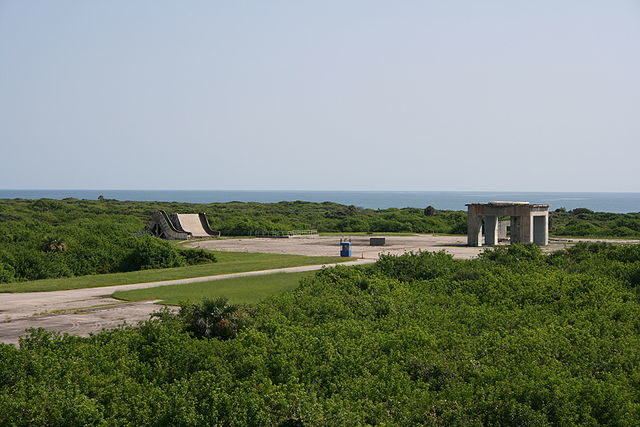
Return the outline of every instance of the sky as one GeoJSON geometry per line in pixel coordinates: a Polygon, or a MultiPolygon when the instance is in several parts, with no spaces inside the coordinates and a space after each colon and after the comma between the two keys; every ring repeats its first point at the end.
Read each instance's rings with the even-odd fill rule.
{"type": "Polygon", "coordinates": [[[46,1],[0,0],[0,189],[356,190],[445,191],[640,191],[640,2],[636,0],[496,1],[188,1],[46,1]]]}

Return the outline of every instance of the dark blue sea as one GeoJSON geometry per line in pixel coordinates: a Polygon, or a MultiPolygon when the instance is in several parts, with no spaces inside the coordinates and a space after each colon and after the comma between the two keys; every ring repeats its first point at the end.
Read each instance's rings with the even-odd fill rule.
{"type": "Polygon", "coordinates": [[[576,208],[586,208],[596,211],[624,213],[633,212],[640,212],[640,193],[612,193],[532,192],[484,192],[462,191],[223,191],[213,190],[209,191],[173,190],[0,190],[0,198],[15,198],[34,199],[45,198],[58,199],[71,198],[95,200],[101,195],[108,199],[144,201],[169,201],[195,203],[227,202],[232,201],[269,203],[273,202],[298,200],[316,202],[330,201],[343,204],[375,209],[412,207],[423,208],[429,205],[445,210],[466,210],[465,203],[496,201],[525,201],[550,204],[552,210],[562,207],[568,210],[576,208]]]}

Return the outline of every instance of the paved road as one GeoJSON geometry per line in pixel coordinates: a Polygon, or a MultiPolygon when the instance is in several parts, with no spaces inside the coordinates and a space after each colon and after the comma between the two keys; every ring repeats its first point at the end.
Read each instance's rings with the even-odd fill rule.
{"type": "MultiPolygon", "coordinates": [[[[103,287],[44,292],[18,293],[0,293],[0,342],[16,344],[27,328],[37,327],[84,336],[97,332],[104,328],[112,328],[124,323],[134,324],[147,319],[151,313],[160,309],[153,301],[124,303],[110,297],[114,292],[126,290],[227,279],[228,278],[271,274],[285,272],[298,272],[318,270],[325,266],[333,266],[337,264],[314,265],[266,270],[154,282],[103,287]]],[[[370,263],[375,260],[364,259],[345,263],[342,265],[356,265],[370,263]]]]}

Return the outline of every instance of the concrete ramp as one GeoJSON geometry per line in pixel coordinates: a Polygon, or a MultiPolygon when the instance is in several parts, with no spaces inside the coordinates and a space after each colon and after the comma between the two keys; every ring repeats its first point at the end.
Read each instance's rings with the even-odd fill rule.
{"type": "Polygon", "coordinates": [[[151,230],[154,235],[167,239],[181,240],[195,238],[219,237],[221,232],[212,230],[204,213],[196,214],[175,214],[168,215],[163,211],[159,211],[154,213],[152,217],[151,230]]]}
{"type": "Polygon", "coordinates": [[[182,229],[186,232],[191,233],[192,237],[196,238],[207,237],[211,237],[204,229],[201,222],[198,214],[176,214],[177,218],[182,229]]]}
{"type": "Polygon", "coordinates": [[[212,230],[209,226],[208,222],[204,213],[198,214],[175,214],[179,228],[190,234],[194,238],[217,237],[221,234],[220,233],[212,230]]]}

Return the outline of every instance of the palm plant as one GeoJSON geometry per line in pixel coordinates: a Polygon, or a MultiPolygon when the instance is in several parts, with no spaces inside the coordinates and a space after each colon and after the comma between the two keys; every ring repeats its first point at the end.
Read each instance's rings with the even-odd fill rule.
{"type": "Polygon", "coordinates": [[[197,337],[204,338],[212,338],[229,339],[235,337],[242,323],[242,319],[239,313],[238,306],[229,304],[227,298],[219,298],[215,299],[203,299],[200,303],[182,304],[179,315],[187,325],[187,329],[197,337]]]}
{"type": "Polygon", "coordinates": [[[67,249],[67,244],[62,239],[53,237],[46,237],[43,241],[41,245],[41,249],[45,252],[65,252],[67,249]]]}

